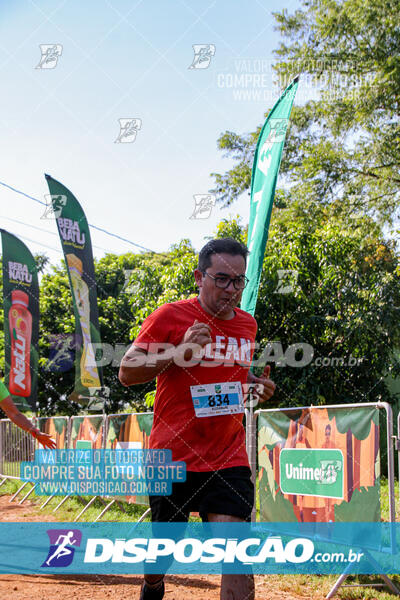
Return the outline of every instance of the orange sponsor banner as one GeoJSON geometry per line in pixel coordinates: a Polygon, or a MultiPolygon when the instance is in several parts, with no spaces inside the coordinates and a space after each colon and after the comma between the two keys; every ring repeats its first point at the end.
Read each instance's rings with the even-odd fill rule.
{"type": "Polygon", "coordinates": [[[326,408],[313,407],[292,411],[260,412],[258,419],[258,454],[261,521],[286,521],[313,522],[356,521],[363,515],[363,520],[380,520],[379,485],[380,468],[379,455],[379,420],[377,407],[359,407],[355,405],[354,409],[326,408]],[[299,479],[298,484],[291,482],[290,491],[299,490],[296,494],[283,494],[281,487],[285,474],[281,472],[280,457],[282,449],[300,449],[306,452],[297,453],[303,461],[290,469],[290,473],[299,479]],[[329,497],[329,485],[334,483],[332,477],[337,478],[339,471],[343,486],[343,493],[341,498],[329,497]],[[308,453],[314,462],[318,457],[321,468],[313,470],[305,467],[308,453]],[[325,460],[328,449],[341,451],[333,455],[342,458],[330,462],[325,460]],[[318,495],[304,492],[304,482],[306,478],[309,489],[318,488],[318,495]],[[324,479],[325,488],[320,485],[324,467],[330,475],[324,479]],[[320,481],[313,486],[314,476],[320,481]],[[327,490],[325,496],[321,489],[327,490]]]}

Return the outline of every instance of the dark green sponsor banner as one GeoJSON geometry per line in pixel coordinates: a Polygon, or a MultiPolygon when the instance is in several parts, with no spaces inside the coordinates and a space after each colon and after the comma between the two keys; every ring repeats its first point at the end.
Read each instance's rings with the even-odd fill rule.
{"type": "Polygon", "coordinates": [[[74,391],[71,397],[84,406],[91,410],[98,410],[102,404],[100,397],[103,382],[102,371],[96,361],[95,349],[100,347],[100,339],[97,300],[97,293],[91,241],[89,227],[83,209],[72,193],[63,185],[50,176],[46,175],[52,202],[53,209],[64,254],[73,300],[77,340],[75,362],[75,378],[74,391]]]}
{"type": "Polygon", "coordinates": [[[5,382],[15,403],[20,410],[36,410],[38,369],[39,304],[39,291],[37,269],[35,261],[31,253],[24,243],[11,233],[1,229],[3,254],[2,258],[3,280],[4,333],[5,339],[5,382]]]}
{"type": "Polygon", "coordinates": [[[283,494],[295,494],[327,498],[334,498],[343,499],[344,488],[343,483],[344,464],[343,453],[337,449],[282,449],[280,456],[280,487],[283,494]]]}
{"type": "Polygon", "coordinates": [[[255,310],[265,250],[277,179],[290,115],[298,84],[298,77],[288,86],[269,113],[261,131],[256,148],[253,165],[250,198],[250,217],[247,243],[250,253],[246,272],[249,282],[242,295],[241,308],[254,315],[255,310]]]}

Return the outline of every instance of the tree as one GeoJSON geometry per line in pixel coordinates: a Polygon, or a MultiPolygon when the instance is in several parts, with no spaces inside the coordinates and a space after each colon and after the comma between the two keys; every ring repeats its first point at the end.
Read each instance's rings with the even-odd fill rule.
{"type": "MultiPolygon", "coordinates": [[[[144,395],[153,386],[148,384],[128,389],[123,387],[118,380],[119,363],[125,351],[132,341],[136,323],[142,319],[142,309],[146,312],[144,299],[156,297],[162,292],[159,281],[159,269],[168,263],[168,256],[149,253],[141,254],[128,253],[120,256],[109,254],[95,262],[99,316],[100,334],[103,350],[98,349],[96,353],[98,364],[102,365],[105,384],[110,388],[110,397],[105,408],[106,412],[117,412],[127,405],[137,411],[146,410],[144,395]],[[147,291],[141,297],[139,287],[135,284],[142,279],[147,291]]],[[[70,343],[70,360],[64,361],[61,370],[52,362],[52,348],[56,347],[61,335],[66,342],[73,339],[75,328],[72,300],[65,264],[63,260],[60,266],[53,266],[51,271],[42,277],[40,292],[41,319],[40,324],[40,351],[39,406],[42,414],[77,414],[82,407],[68,398],[74,387],[73,347],[70,343]]]]}
{"type": "MultiPolygon", "coordinates": [[[[196,292],[192,275],[198,260],[189,240],[183,240],[167,253],[158,254],[152,253],[135,254],[129,253],[119,256],[109,253],[95,263],[100,332],[103,349],[97,349],[96,358],[102,366],[105,384],[110,388],[110,398],[105,407],[106,412],[111,413],[127,408],[137,411],[149,410],[144,400],[146,393],[154,391],[155,381],[125,389],[118,380],[118,373],[120,360],[138,332],[144,319],[161,304],[183,298],[196,292]]],[[[68,398],[74,387],[75,375],[73,341],[75,326],[72,299],[65,262],[58,264],[42,275],[40,286],[40,325],[39,348],[38,410],[41,415],[66,414],[73,415],[82,410],[82,406],[68,398]],[[55,351],[65,342],[65,357],[61,362],[54,361],[55,351]]],[[[0,357],[4,358],[4,338],[2,325],[0,333],[0,357]]],[[[36,258],[42,271],[47,262],[46,258],[41,256],[36,258]]],[[[0,310],[0,324],[4,325],[2,310],[0,310]]]]}
{"type": "MultiPolygon", "coordinates": [[[[391,395],[381,375],[390,368],[395,376],[400,374],[400,365],[392,360],[392,350],[400,347],[399,309],[400,305],[399,258],[391,242],[384,239],[381,229],[370,217],[356,217],[347,225],[332,217],[333,208],[319,206],[310,216],[310,208],[294,202],[289,208],[275,208],[265,255],[256,314],[259,327],[257,337],[260,348],[256,354],[256,370],[262,371],[265,363],[270,363],[277,390],[273,405],[285,406],[383,400],[391,400],[391,395]],[[291,275],[282,288],[279,275],[289,271],[291,275]],[[327,364],[315,364],[327,358],[327,364]]],[[[105,348],[103,372],[106,385],[112,389],[106,412],[130,409],[136,411],[148,410],[144,397],[155,389],[155,382],[124,389],[117,379],[119,362],[126,348],[136,336],[145,318],[159,306],[198,294],[192,273],[197,264],[197,255],[188,240],[182,240],[165,255],[149,254],[107,255],[95,263],[98,297],[100,332],[105,348]]],[[[40,294],[41,317],[39,379],[39,410],[42,415],[79,413],[81,407],[67,399],[74,385],[74,369],[72,363],[61,370],[51,369],[52,336],[71,336],[75,330],[72,301],[65,264],[63,262],[42,276],[40,294]]],[[[217,229],[216,237],[231,236],[243,242],[248,234],[238,218],[222,220],[217,229]]]]}
{"type": "MultiPolygon", "coordinates": [[[[119,365],[123,355],[136,336],[144,319],[161,304],[186,297],[195,291],[192,274],[197,258],[189,241],[183,240],[165,254],[126,254],[119,256],[110,253],[95,262],[100,332],[103,349],[96,352],[96,360],[102,365],[105,384],[110,388],[110,398],[105,407],[106,412],[113,413],[128,407],[136,411],[148,410],[145,400],[145,394],[154,390],[155,381],[125,389],[118,380],[119,365]]],[[[65,263],[60,264],[42,277],[40,293],[41,300],[39,406],[42,414],[77,414],[82,407],[68,398],[74,385],[73,351],[61,371],[52,364],[52,349],[61,335],[66,340],[74,335],[75,329],[72,300],[65,263]]]]}
{"type": "MultiPolygon", "coordinates": [[[[392,396],[381,376],[390,369],[394,375],[400,375],[400,364],[392,359],[392,350],[400,345],[399,313],[400,301],[400,262],[392,242],[385,240],[380,227],[369,217],[359,216],[346,226],[332,216],[333,207],[321,207],[311,215],[303,205],[294,204],[286,209],[275,208],[266,251],[255,317],[259,326],[257,337],[260,347],[256,354],[256,370],[262,372],[265,363],[270,363],[277,388],[273,406],[296,406],[382,400],[391,400],[392,396]],[[292,274],[282,287],[279,283],[279,272],[292,274]],[[278,293],[286,287],[293,288],[285,293],[278,293]],[[308,346],[314,354],[307,357],[308,346]],[[279,346],[284,354],[279,357],[279,346]]],[[[132,338],[136,336],[144,319],[161,304],[193,296],[198,292],[192,275],[198,259],[188,240],[183,240],[170,251],[169,261],[151,270],[134,270],[131,281],[135,288],[129,302],[135,319],[131,331],[132,338]]],[[[237,218],[221,220],[214,237],[233,237],[243,242],[247,236],[247,231],[237,218]]]]}
{"type": "MultiPolygon", "coordinates": [[[[281,185],[276,192],[256,314],[260,325],[259,334],[264,343],[278,341],[270,350],[285,354],[288,346],[307,343],[314,349],[314,360],[337,356],[363,358],[358,367],[342,366],[320,368],[310,363],[301,368],[291,367],[282,359],[274,371],[280,403],[299,404],[387,399],[391,397],[382,376],[389,371],[400,374],[394,351],[399,347],[399,263],[395,245],[382,225],[394,224],[399,197],[400,167],[399,85],[400,80],[398,0],[375,3],[370,0],[302,0],[302,7],[291,15],[285,10],[274,15],[283,40],[277,51],[276,73],[282,91],[297,73],[301,73],[299,93],[310,85],[320,96],[293,106],[281,168],[281,185]],[[297,272],[297,285],[290,294],[277,294],[278,273],[286,270],[297,272]]],[[[216,200],[225,206],[230,205],[250,187],[253,158],[261,126],[244,136],[231,131],[223,132],[218,141],[219,148],[235,161],[234,167],[221,174],[214,172],[216,200]]],[[[294,357],[301,358],[301,350],[294,357]]]]}
{"type": "MultiPolygon", "coordinates": [[[[295,198],[299,202],[325,205],[329,203],[343,219],[360,212],[367,212],[380,222],[393,223],[399,199],[400,167],[400,60],[398,50],[400,46],[399,0],[384,0],[377,2],[370,0],[302,0],[302,8],[289,15],[287,10],[274,14],[278,29],[287,42],[282,42],[276,52],[278,60],[276,70],[282,90],[296,74],[301,73],[299,92],[309,86],[320,89],[320,100],[310,100],[303,106],[295,106],[293,110],[281,170],[285,186],[277,194],[277,200],[282,206],[287,205],[295,198]]],[[[253,155],[260,128],[246,136],[230,132],[223,133],[218,141],[219,147],[238,162],[223,175],[214,173],[217,198],[223,205],[228,205],[249,188],[253,155]]]]}
{"type": "MultiPolygon", "coordinates": [[[[331,217],[331,207],[326,207],[310,219],[308,213],[294,212],[292,208],[275,210],[265,255],[255,316],[259,325],[257,338],[260,348],[256,354],[257,369],[261,372],[266,364],[272,364],[272,379],[277,383],[273,406],[299,406],[376,401],[389,401],[393,398],[381,375],[389,370],[396,376],[400,376],[400,364],[393,359],[393,349],[399,347],[400,339],[399,315],[400,309],[400,262],[392,242],[385,240],[375,223],[368,217],[355,218],[347,227],[331,217]]],[[[236,219],[219,224],[218,237],[233,234],[241,241],[246,237],[246,230],[236,219]]]]}

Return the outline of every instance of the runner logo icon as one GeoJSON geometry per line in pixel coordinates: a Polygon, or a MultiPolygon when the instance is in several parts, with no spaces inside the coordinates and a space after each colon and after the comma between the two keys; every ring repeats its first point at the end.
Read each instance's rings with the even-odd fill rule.
{"type": "Polygon", "coordinates": [[[58,58],[61,56],[63,48],[62,44],[40,44],[41,57],[36,69],[52,69],[56,67],[58,62],[58,58]]]}
{"type": "Polygon", "coordinates": [[[68,566],[72,563],[75,551],[75,547],[79,547],[82,539],[82,532],[77,529],[54,529],[50,530],[46,530],[50,541],[50,546],[48,554],[44,562],[40,567],[64,567],[68,566]]]}
{"type": "Polygon", "coordinates": [[[206,69],[209,67],[212,57],[215,55],[216,47],[214,44],[196,44],[192,45],[194,53],[194,57],[189,69],[206,69]]]}

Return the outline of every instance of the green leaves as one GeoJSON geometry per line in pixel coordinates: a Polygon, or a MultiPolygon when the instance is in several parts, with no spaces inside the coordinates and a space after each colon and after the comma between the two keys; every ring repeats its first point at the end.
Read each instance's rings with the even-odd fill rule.
{"type": "Polygon", "coordinates": [[[365,217],[351,220],[348,224],[335,220],[331,207],[308,218],[307,212],[291,209],[275,210],[265,256],[259,296],[255,316],[259,323],[258,340],[263,347],[269,342],[280,341],[284,352],[294,344],[310,344],[314,351],[313,359],[303,367],[282,366],[272,363],[272,378],[277,384],[275,402],[282,406],[328,404],[363,401],[390,400],[391,395],[383,379],[393,361],[393,349],[400,346],[399,314],[400,310],[400,282],[398,272],[399,260],[392,244],[384,239],[371,220],[365,217]],[[284,270],[297,273],[285,283],[291,283],[293,290],[280,294],[278,272],[284,270]]]}
{"type": "MultiPolygon", "coordinates": [[[[336,213],[344,217],[356,214],[361,210],[373,216],[378,222],[391,224],[395,219],[399,201],[400,163],[400,129],[399,118],[400,96],[400,48],[399,0],[385,0],[381,2],[370,0],[353,0],[344,2],[340,0],[303,0],[301,9],[289,14],[287,10],[273,14],[283,39],[276,51],[277,62],[274,68],[282,90],[296,74],[301,73],[298,95],[298,103],[293,109],[281,167],[280,183],[288,193],[288,201],[301,198],[307,203],[334,204],[336,213]]],[[[241,135],[231,132],[222,133],[217,146],[236,162],[226,173],[211,173],[215,180],[214,192],[222,206],[228,206],[250,187],[252,161],[259,130],[259,126],[254,133],[241,135]]]]}
{"type": "MultiPolygon", "coordinates": [[[[299,406],[394,399],[383,378],[389,372],[396,378],[400,373],[400,365],[396,351],[400,346],[400,261],[393,243],[383,237],[380,227],[371,219],[361,214],[343,221],[338,218],[335,205],[327,206],[306,201],[301,195],[290,203],[283,193],[273,213],[255,316],[259,326],[257,340],[262,347],[255,357],[260,357],[267,344],[280,343],[284,355],[293,345],[310,344],[314,354],[305,366],[299,367],[271,360],[271,378],[278,384],[272,406],[299,406]]],[[[193,273],[197,265],[197,256],[188,240],[183,240],[164,255],[146,254],[107,255],[95,263],[99,300],[99,318],[102,342],[106,345],[109,360],[103,365],[105,382],[111,389],[107,412],[117,412],[129,405],[136,411],[147,410],[154,396],[155,382],[125,389],[118,381],[119,362],[147,316],[165,302],[171,302],[197,294],[193,273]]],[[[42,414],[77,414],[81,407],[67,398],[73,387],[74,367],[58,372],[49,369],[52,335],[72,335],[75,331],[71,297],[65,266],[61,264],[42,276],[39,384],[39,401],[42,414]]],[[[219,222],[215,236],[246,240],[246,229],[238,216],[219,222]]],[[[292,355],[300,362],[301,350],[292,355]]],[[[277,352],[270,352],[270,356],[279,358],[277,352]]]]}

